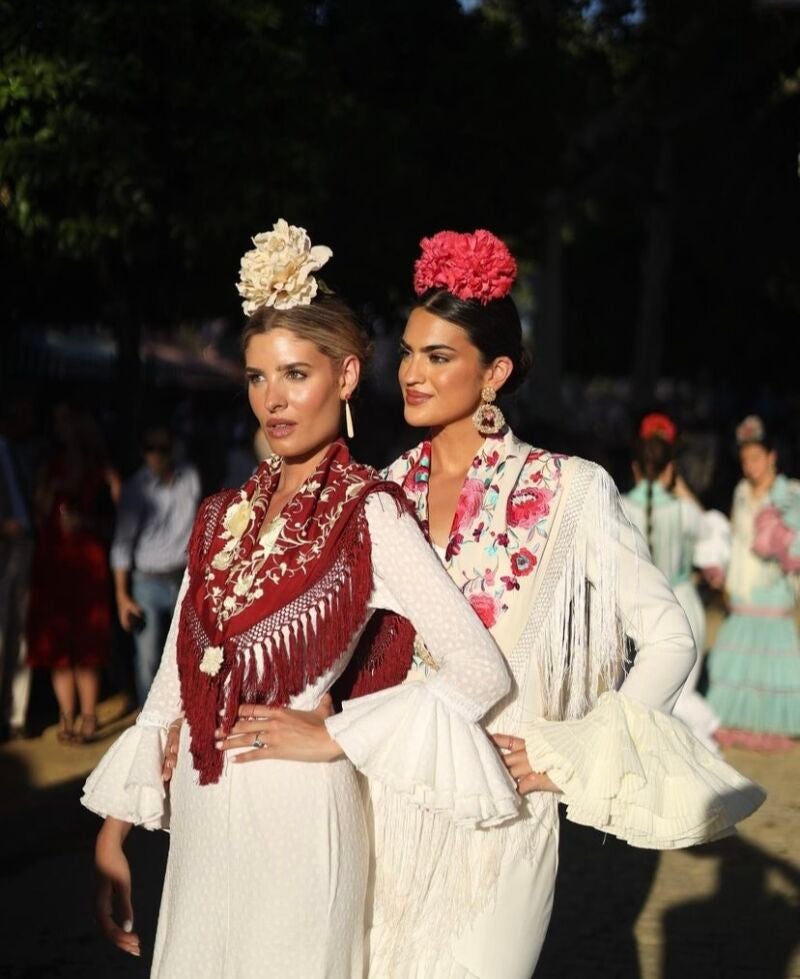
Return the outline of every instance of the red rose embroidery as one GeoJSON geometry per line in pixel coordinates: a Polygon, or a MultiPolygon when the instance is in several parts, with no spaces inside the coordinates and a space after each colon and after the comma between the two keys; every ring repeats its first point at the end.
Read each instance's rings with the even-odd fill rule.
{"type": "Polygon", "coordinates": [[[515,491],[509,498],[507,508],[507,521],[510,526],[530,529],[542,518],[548,515],[550,511],[550,503],[553,497],[553,491],[533,486],[515,491]]]}
{"type": "Polygon", "coordinates": [[[407,493],[412,494],[419,492],[420,486],[428,482],[429,478],[429,469],[426,464],[420,461],[408,471],[402,483],[403,488],[407,493]]]}
{"type": "Polygon", "coordinates": [[[512,569],[514,574],[520,577],[528,575],[537,564],[537,557],[525,548],[521,548],[518,552],[512,555],[511,560],[512,569]]]}
{"type": "Polygon", "coordinates": [[[465,483],[458,501],[453,530],[457,532],[466,530],[479,513],[484,495],[484,485],[482,481],[474,479],[469,479],[465,483]]]}
{"type": "Polygon", "coordinates": [[[499,604],[493,597],[482,593],[475,593],[467,596],[470,604],[483,623],[485,627],[490,628],[496,623],[499,612],[499,604]]]}

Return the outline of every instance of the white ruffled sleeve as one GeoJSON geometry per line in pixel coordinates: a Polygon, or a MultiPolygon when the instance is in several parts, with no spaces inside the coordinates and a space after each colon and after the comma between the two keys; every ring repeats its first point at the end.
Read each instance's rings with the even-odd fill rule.
{"type": "Polygon", "coordinates": [[[662,573],[652,564],[639,532],[626,521],[613,493],[608,502],[615,509],[608,539],[590,536],[588,575],[594,588],[600,562],[613,555],[614,574],[599,581],[607,588],[616,581],[616,608],[625,632],[636,648],[633,663],[619,689],[602,694],[596,706],[580,719],[548,721],[541,718],[527,723],[522,732],[532,770],[546,773],[561,790],[569,820],[600,829],[639,847],[665,849],[688,846],[724,836],[762,804],[766,793],[702,745],[670,712],[697,657],[688,620],[662,573]]]}
{"type": "Polygon", "coordinates": [[[546,772],[563,793],[559,800],[567,805],[567,819],[609,833],[637,847],[657,849],[681,848],[716,839],[731,833],[736,823],[751,815],[765,800],[766,792],[711,752],[678,720],[614,691],[602,695],[597,706],[584,718],[571,721],[533,721],[524,732],[531,768],[546,772]]]}
{"type": "Polygon", "coordinates": [[[395,502],[384,494],[374,494],[367,503],[375,586],[370,606],[400,613],[410,620],[439,666],[437,674],[424,682],[411,682],[344,703],[342,712],[326,720],[329,732],[355,766],[375,782],[424,810],[449,814],[460,826],[489,826],[514,817],[520,803],[513,783],[492,744],[477,722],[510,688],[510,677],[504,661],[492,639],[439,562],[411,515],[399,514],[395,502]]]}
{"type": "Polygon", "coordinates": [[[161,775],[168,726],[183,714],[177,663],[177,635],[180,610],[188,586],[188,572],[182,583],[159,668],[143,708],[134,725],[121,735],[107,751],[85,783],[81,803],[87,808],[103,817],[110,816],[150,830],[169,828],[169,800],[161,775]]]}

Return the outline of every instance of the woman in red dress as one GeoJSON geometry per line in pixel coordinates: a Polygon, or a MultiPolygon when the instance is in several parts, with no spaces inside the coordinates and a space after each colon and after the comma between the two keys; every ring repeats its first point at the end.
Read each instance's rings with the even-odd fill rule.
{"type": "Polygon", "coordinates": [[[28,625],[29,661],[32,666],[49,668],[59,709],[59,740],[85,742],[96,732],[96,707],[99,691],[100,669],[107,662],[111,641],[110,573],[108,559],[108,546],[113,523],[113,507],[119,497],[120,481],[116,472],[106,463],[104,450],[92,417],[68,404],[60,403],[54,409],[54,433],[57,446],[41,473],[36,498],[38,533],[32,571],[28,625]],[[81,726],[74,732],[77,703],[80,704],[81,726]]]}

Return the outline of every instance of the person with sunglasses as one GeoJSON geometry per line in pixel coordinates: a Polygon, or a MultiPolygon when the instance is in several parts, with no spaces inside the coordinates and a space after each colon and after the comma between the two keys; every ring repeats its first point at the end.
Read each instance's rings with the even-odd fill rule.
{"type": "Polygon", "coordinates": [[[165,426],[159,425],[147,429],[143,442],[144,464],[124,484],[118,512],[111,557],[119,619],[123,630],[133,633],[135,646],[135,682],[138,704],[144,703],[160,660],[186,565],[186,548],[201,495],[200,479],[194,466],[176,462],[172,435],[165,426]]]}

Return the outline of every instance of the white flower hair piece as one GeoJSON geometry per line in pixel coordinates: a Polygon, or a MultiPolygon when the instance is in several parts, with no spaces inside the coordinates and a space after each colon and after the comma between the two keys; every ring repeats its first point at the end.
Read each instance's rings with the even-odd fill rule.
{"type": "Polygon", "coordinates": [[[242,256],[237,290],[244,300],[242,307],[246,316],[250,316],[260,307],[273,307],[277,309],[289,309],[299,305],[309,305],[319,290],[320,284],[312,274],[322,268],[332,256],[332,249],[322,245],[313,246],[305,229],[289,224],[282,218],[274,224],[272,231],[257,234],[252,240],[255,247],[242,256]]]}
{"type": "Polygon", "coordinates": [[[737,426],[735,431],[737,443],[741,446],[750,443],[763,441],[765,437],[765,431],[762,419],[756,415],[749,415],[737,426]]]}

